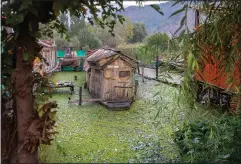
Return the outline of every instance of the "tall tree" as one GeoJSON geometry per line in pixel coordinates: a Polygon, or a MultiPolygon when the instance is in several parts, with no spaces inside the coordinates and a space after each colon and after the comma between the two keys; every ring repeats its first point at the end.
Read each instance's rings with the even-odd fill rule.
{"type": "Polygon", "coordinates": [[[84,46],[85,48],[83,49],[93,49],[97,48],[101,45],[101,41],[92,33],[91,33],[87,27],[86,28],[80,29],[77,34],[76,33],[79,42],[79,46],[83,48],[84,46]]]}
{"type": "Polygon", "coordinates": [[[169,39],[168,35],[165,33],[154,33],[154,34],[150,36],[146,39],[147,45],[147,46],[151,47],[155,47],[162,51],[164,51],[168,49],[168,45],[169,39]]]}
{"type": "Polygon", "coordinates": [[[108,31],[108,29],[103,29],[100,27],[94,28],[96,27],[90,27],[92,32],[96,34],[97,36],[101,41],[103,46],[115,47],[120,44],[126,43],[128,39],[132,39],[133,35],[133,26],[131,23],[129,18],[125,18],[126,20],[123,24],[119,22],[115,25],[114,30],[115,36],[111,36],[111,35],[108,31]]]}
{"type": "Polygon", "coordinates": [[[68,17],[67,13],[63,12],[65,13],[60,13],[59,17],[58,18],[61,24],[63,24],[67,29],[69,26],[68,17]]]}
{"type": "MultiPolygon", "coordinates": [[[[16,101],[17,129],[17,145],[14,150],[16,150],[11,163],[37,163],[38,149],[39,144],[42,143],[49,144],[51,139],[51,132],[45,130],[53,127],[53,123],[50,118],[51,108],[56,107],[56,104],[52,103],[46,104],[41,108],[45,114],[41,116],[38,115],[37,110],[34,106],[33,88],[34,78],[32,71],[32,66],[35,56],[38,56],[41,49],[40,44],[39,46],[36,39],[40,37],[39,28],[39,23],[47,24],[52,21],[53,23],[52,28],[56,28],[58,32],[63,33],[66,31],[64,26],[57,18],[61,12],[63,13],[69,10],[71,15],[79,17],[83,16],[86,17],[91,24],[97,23],[101,25],[101,27],[108,26],[112,34],[116,21],[105,22],[97,17],[100,12],[99,6],[101,9],[101,16],[104,18],[110,15],[116,18],[117,14],[116,13],[123,10],[122,1],[120,0],[116,0],[117,7],[112,5],[111,1],[97,0],[99,1],[76,1],[70,0],[66,1],[58,0],[40,1],[30,0],[17,1],[2,0],[2,14],[6,17],[5,22],[1,25],[8,26],[14,29],[14,33],[10,35],[15,36],[10,39],[13,43],[8,47],[6,45],[10,44],[8,35],[3,36],[6,40],[4,44],[4,55],[8,54],[9,49],[7,48],[11,47],[13,51],[10,53],[9,58],[16,57],[16,65],[12,66],[17,68],[14,71],[10,70],[11,78],[12,84],[14,87],[14,97],[16,101]],[[87,16],[87,10],[90,15],[91,16],[87,16]],[[48,124],[45,123],[47,118],[48,124]]],[[[119,21],[123,22],[123,17],[119,15],[119,21]]]]}
{"type": "Polygon", "coordinates": [[[133,43],[142,42],[143,40],[147,35],[147,33],[146,28],[144,23],[134,23],[133,26],[133,38],[128,40],[130,41],[128,42],[133,43]]]}
{"type": "MultiPolygon", "coordinates": [[[[70,22],[69,26],[64,26],[67,28],[69,27],[69,29],[66,34],[69,36],[69,40],[67,42],[66,38],[61,37],[59,34],[56,34],[56,38],[55,36],[57,46],[58,48],[65,47],[73,47],[76,49],[82,48],[87,50],[90,49],[94,49],[100,47],[101,43],[101,42],[98,38],[90,29],[87,22],[86,23],[85,18],[81,17],[71,16],[70,18],[70,22]]],[[[59,18],[64,24],[66,24],[67,18],[67,16],[62,14],[59,18]]],[[[109,35],[112,37],[110,33],[108,31],[108,35],[109,35]]]]}

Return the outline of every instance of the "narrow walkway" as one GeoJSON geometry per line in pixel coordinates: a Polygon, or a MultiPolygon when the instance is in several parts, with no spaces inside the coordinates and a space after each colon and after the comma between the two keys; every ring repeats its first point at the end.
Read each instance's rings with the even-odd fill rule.
{"type": "MultiPolygon", "coordinates": [[[[183,79],[182,75],[177,73],[167,72],[159,72],[158,76],[159,74],[158,80],[160,80],[160,81],[169,83],[173,84],[180,85],[183,79]]],[[[148,68],[144,67],[144,78],[145,77],[152,79],[156,79],[156,70],[151,68],[148,68]]],[[[140,67],[140,74],[142,74],[142,69],[143,67],[140,67]]]]}

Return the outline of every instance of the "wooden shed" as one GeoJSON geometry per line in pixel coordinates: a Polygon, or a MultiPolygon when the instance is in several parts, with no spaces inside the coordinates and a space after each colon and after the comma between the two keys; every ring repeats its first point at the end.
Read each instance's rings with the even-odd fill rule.
{"type": "Polygon", "coordinates": [[[97,98],[101,100],[100,102],[109,107],[129,107],[132,101],[134,100],[136,91],[136,85],[134,77],[135,71],[137,67],[137,61],[129,56],[122,53],[122,52],[113,49],[103,48],[96,51],[92,54],[87,57],[86,61],[88,65],[86,76],[87,87],[92,97],[97,98]]]}

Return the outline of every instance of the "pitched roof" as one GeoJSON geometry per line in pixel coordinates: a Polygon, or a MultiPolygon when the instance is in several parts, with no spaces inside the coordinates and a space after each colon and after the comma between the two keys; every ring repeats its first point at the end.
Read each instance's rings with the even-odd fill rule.
{"type": "Polygon", "coordinates": [[[93,54],[97,51],[99,50],[97,49],[95,50],[88,50],[87,53],[86,58],[87,56],[87,58],[93,54]]]}
{"type": "Polygon", "coordinates": [[[96,62],[104,58],[105,58],[118,54],[118,52],[114,50],[108,49],[99,49],[86,59],[88,62],[96,62]]]}
{"type": "Polygon", "coordinates": [[[39,40],[38,43],[46,47],[54,47],[55,46],[53,42],[49,40],[39,40]]]}
{"type": "Polygon", "coordinates": [[[124,56],[135,62],[139,62],[137,60],[130,57],[124,54],[120,51],[113,49],[107,48],[103,48],[101,49],[100,49],[95,52],[88,57],[87,57],[86,61],[89,62],[96,62],[104,58],[106,58],[119,54],[120,56],[124,56]]]}

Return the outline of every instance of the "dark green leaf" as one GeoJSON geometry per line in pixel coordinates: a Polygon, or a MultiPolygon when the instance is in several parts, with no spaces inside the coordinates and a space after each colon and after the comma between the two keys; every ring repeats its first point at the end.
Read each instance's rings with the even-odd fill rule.
{"type": "Polygon", "coordinates": [[[32,13],[36,16],[38,16],[39,12],[38,11],[36,8],[31,8],[29,9],[31,13],[32,13]]]}
{"type": "Polygon", "coordinates": [[[32,0],[21,0],[21,4],[19,9],[17,10],[21,11],[27,9],[29,6],[30,5],[32,4],[32,0]]]}
{"type": "Polygon", "coordinates": [[[34,37],[39,38],[41,37],[41,33],[39,32],[35,32],[34,35],[34,37]]]}
{"type": "Polygon", "coordinates": [[[180,4],[180,0],[175,1],[172,5],[172,7],[178,4],[179,2],[180,4]]]}
{"type": "Polygon", "coordinates": [[[162,15],[164,15],[164,14],[161,10],[159,5],[155,4],[153,4],[149,6],[153,7],[152,8],[162,15]]]}
{"type": "Polygon", "coordinates": [[[182,19],[180,23],[180,27],[175,31],[174,35],[180,30],[181,30],[186,20],[187,16],[185,15],[182,19]]]}
{"type": "Polygon", "coordinates": [[[188,7],[188,5],[186,3],[183,7],[183,8],[180,9],[171,14],[170,17],[174,16],[180,13],[185,11],[188,7]]]}
{"type": "Polygon", "coordinates": [[[14,26],[21,23],[21,21],[22,23],[24,19],[24,15],[20,13],[18,14],[12,15],[12,16],[6,19],[6,23],[11,25],[14,26]]]}

